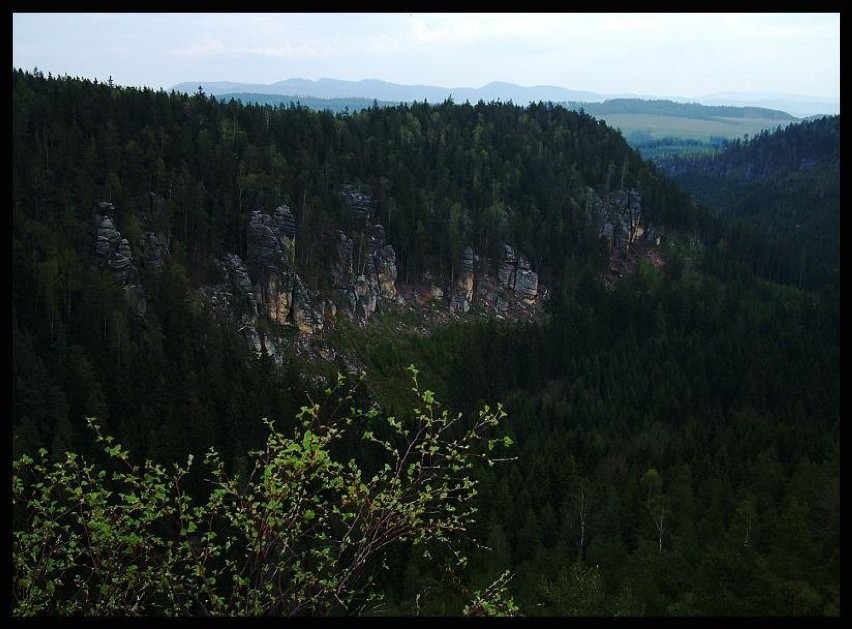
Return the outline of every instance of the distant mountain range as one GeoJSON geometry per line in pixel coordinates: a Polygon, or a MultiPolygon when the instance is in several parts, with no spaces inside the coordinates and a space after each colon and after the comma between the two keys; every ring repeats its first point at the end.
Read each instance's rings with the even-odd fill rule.
{"type": "Polygon", "coordinates": [[[796,117],[804,117],[821,114],[833,115],[839,113],[839,101],[792,94],[771,94],[747,92],[735,92],[717,93],[695,98],[671,96],[644,96],[626,93],[608,94],[550,86],[524,86],[503,82],[492,82],[478,88],[462,87],[450,88],[425,85],[404,85],[373,79],[351,81],[323,78],[316,81],[298,78],[293,78],[269,84],[258,84],[222,81],[183,82],[172,87],[169,91],[195,93],[200,86],[206,93],[214,96],[240,94],[292,95],[316,98],[365,98],[397,103],[419,101],[439,103],[451,97],[456,103],[501,100],[523,105],[532,102],[584,102],[593,103],[616,99],[664,99],[682,103],[697,103],[710,106],[715,105],[758,107],[778,110],[796,117]]]}

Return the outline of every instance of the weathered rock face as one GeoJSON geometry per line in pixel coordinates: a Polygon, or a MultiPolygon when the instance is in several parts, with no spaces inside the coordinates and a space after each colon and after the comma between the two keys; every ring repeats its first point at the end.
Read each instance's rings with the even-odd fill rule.
{"type": "Polygon", "coordinates": [[[304,333],[315,333],[324,326],[324,315],[313,304],[309,293],[295,270],[295,222],[290,208],[281,205],[268,214],[257,210],[252,213],[247,229],[247,258],[245,262],[235,253],[225,253],[217,261],[222,277],[222,283],[202,288],[202,294],[220,318],[238,324],[241,332],[258,353],[265,351],[279,362],[283,355],[276,339],[259,331],[261,320],[267,320],[283,325],[294,325],[304,333]]]}
{"type": "Polygon", "coordinates": [[[635,190],[617,190],[611,193],[604,202],[590,187],[587,191],[587,218],[593,226],[597,228],[599,236],[607,241],[609,248],[609,276],[604,278],[604,284],[609,288],[613,288],[615,280],[635,271],[639,259],[661,260],[658,254],[652,254],[648,248],[661,245],[662,232],[655,227],[643,221],[642,198],[635,190]]]}
{"type": "Polygon", "coordinates": [[[140,244],[143,254],[142,266],[156,276],[160,275],[162,271],[164,262],[164,257],[167,253],[167,249],[154,232],[145,232],[142,237],[140,244]]]}
{"type": "Polygon", "coordinates": [[[269,214],[256,210],[251,215],[248,227],[247,238],[247,262],[250,269],[258,273],[279,271],[283,269],[292,270],[293,266],[294,230],[294,220],[290,209],[285,206],[279,206],[269,214]]]}
{"type": "Polygon", "coordinates": [[[353,293],[355,299],[354,314],[363,320],[369,320],[372,316],[376,309],[377,303],[376,293],[368,280],[363,274],[356,278],[353,289],[353,293]]]}
{"type": "Polygon", "coordinates": [[[353,240],[343,232],[339,230],[336,232],[335,245],[335,255],[331,270],[332,280],[332,284],[335,289],[339,289],[348,290],[352,285],[353,278],[352,261],[353,240]]]}
{"type": "Polygon", "coordinates": [[[515,278],[514,290],[517,296],[528,303],[532,303],[538,296],[538,274],[532,270],[529,262],[524,256],[518,256],[517,267],[515,278]]]}
{"type": "MultiPolygon", "coordinates": [[[[359,263],[362,273],[357,276],[353,266],[354,240],[340,229],[336,233],[330,273],[336,301],[320,300],[316,304],[295,269],[295,222],[291,210],[283,205],[268,213],[259,210],[252,212],[247,229],[247,254],[245,264],[235,254],[227,254],[219,261],[228,287],[207,287],[206,294],[211,303],[227,299],[233,308],[238,308],[240,303],[248,305],[245,319],[239,321],[243,330],[254,330],[260,317],[281,324],[292,324],[302,332],[315,333],[324,327],[326,318],[335,319],[340,305],[346,314],[367,320],[375,313],[379,299],[395,299],[397,271],[395,250],[386,241],[382,225],[374,225],[360,234],[367,239],[364,253],[359,263]]],[[[344,189],[344,199],[359,217],[365,219],[371,215],[374,200],[352,188],[344,189]]]]}
{"type": "Polygon", "coordinates": [[[290,209],[285,206],[279,206],[270,214],[255,210],[250,217],[247,236],[247,265],[255,290],[255,298],[261,312],[270,319],[280,324],[284,324],[290,315],[294,285],[296,276],[294,268],[295,257],[294,222],[290,209]]]}
{"type": "Polygon", "coordinates": [[[385,246],[385,232],[383,226],[379,224],[374,224],[367,232],[369,245],[368,248],[371,253],[374,253],[385,246]]]}
{"type": "Polygon", "coordinates": [[[507,289],[514,289],[514,283],[516,266],[516,262],[514,250],[509,244],[503,244],[503,256],[498,271],[498,278],[502,286],[507,289]]]}
{"type": "Polygon", "coordinates": [[[252,323],[257,311],[251,286],[245,265],[238,255],[226,253],[215,260],[215,265],[219,271],[220,279],[217,283],[200,287],[200,293],[211,309],[215,317],[219,321],[237,322],[241,325],[252,323]]]}
{"type": "Polygon", "coordinates": [[[322,329],[324,321],[323,314],[313,307],[310,296],[301,279],[298,275],[295,275],[292,303],[292,320],[294,325],[302,332],[312,334],[322,329]]]}
{"type": "MultiPolygon", "coordinates": [[[[384,228],[376,223],[366,231],[367,243],[366,259],[362,263],[363,272],[356,277],[353,267],[354,240],[338,229],[334,242],[335,253],[331,267],[332,284],[342,303],[348,305],[348,315],[367,321],[376,310],[381,299],[395,299],[397,295],[396,288],[397,271],[395,251],[392,246],[386,243],[384,228]]],[[[351,189],[348,191],[350,207],[372,207],[373,202],[370,197],[351,189]]],[[[369,216],[369,212],[365,210],[363,216],[369,216]]]]}
{"type": "Polygon", "coordinates": [[[538,296],[538,274],[532,270],[529,260],[521,254],[517,254],[511,245],[503,244],[503,258],[498,269],[498,276],[500,283],[505,289],[512,290],[518,298],[528,303],[533,303],[538,296]]]}
{"type": "Polygon", "coordinates": [[[344,203],[351,211],[356,227],[362,227],[366,225],[372,217],[375,204],[375,200],[370,196],[359,191],[353,185],[345,185],[341,191],[340,195],[344,203]]]}
{"type": "Polygon", "coordinates": [[[385,244],[385,234],[384,229],[381,225],[377,224],[371,227],[368,232],[368,257],[365,272],[366,278],[378,298],[394,299],[396,295],[395,281],[397,277],[396,256],[392,246],[385,244]]]}
{"type": "Polygon", "coordinates": [[[599,235],[607,240],[611,246],[623,251],[628,251],[638,238],[642,236],[645,230],[642,221],[641,197],[634,189],[629,190],[617,190],[611,193],[606,203],[590,189],[588,193],[593,195],[593,219],[599,228],[599,235]]]}
{"type": "Polygon", "coordinates": [[[454,311],[459,309],[463,312],[468,312],[470,308],[470,303],[473,298],[474,288],[474,250],[468,246],[461,253],[459,261],[459,269],[450,305],[450,309],[454,311]]]}
{"type": "Polygon", "coordinates": [[[138,271],[133,263],[132,254],[128,240],[122,237],[119,242],[118,246],[110,260],[109,263],[117,282],[123,285],[134,283],[138,283],[138,271]]]}
{"type": "Polygon", "coordinates": [[[396,281],[398,274],[395,251],[391,245],[386,245],[374,254],[375,282],[378,296],[387,299],[394,299],[396,296],[396,281]]]}
{"type": "Polygon", "coordinates": [[[295,238],[295,220],[290,208],[285,205],[281,205],[276,208],[273,211],[272,215],[279,226],[281,232],[292,242],[295,238]]]}
{"type": "Polygon", "coordinates": [[[278,356],[279,352],[270,339],[260,334],[256,327],[258,310],[253,287],[245,263],[237,254],[225,253],[215,261],[221,273],[221,282],[214,285],[201,287],[201,293],[220,322],[228,322],[237,324],[240,333],[259,355],[264,350],[272,356],[278,356]]]}
{"type": "MultiPolygon", "coordinates": [[[[387,242],[383,226],[368,222],[374,202],[369,196],[350,188],[344,197],[365,224],[353,230],[351,222],[336,232],[330,242],[330,263],[326,268],[331,286],[319,276],[315,285],[324,287],[325,293],[312,295],[295,269],[295,223],[289,207],[281,206],[270,212],[254,211],[248,220],[245,261],[233,253],[224,254],[217,261],[222,274],[219,283],[202,288],[202,294],[222,322],[238,326],[239,331],[258,353],[266,353],[280,363],[290,347],[300,347],[310,355],[322,354],[324,339],[313,336],[342,316],[368,322],[388,299],[403,306],[426,305],[432,302],[427,311],[444,320],[454,311],[467,313],[474,303],[500,318],[514,318],[535,316],[540,298],[538,276],[527,258],[510,244],[504,245],[495,276],[492,261],[481,265],[474,249],[469,246],[460,251],[457,272],[450,286],[439,287],[427,271],[419,285],[395,285],[398,274],[395,249],[387,242]],[[284,337],[270,322],[294,327],[303,334],[284,337]],[[436,307],[435,301],[448,305],[450,311],[436,307]]],[[[112,234],[106,229],[101,247],[108,249],[112,234]]],[[[148,246],[157,248],[153,239],[148,246]]]]}
{"type": "MultiPolygon", "coordinates": [[[[354,241],[342,231],[337,230],[335,241],[335,252],[331,268],[332,285],[344,312],[351,316],[355,313],[358,303],[358,297],[355,292],[354,285],[354,277],[352,261],[352,256],[354,241]]],[[[335,316],[337,310],[335,306],[335,316]]]]}
{"type": "Polygon", "coordinates": [[[110,215],[115,209],[112,203],[104,202],[98,202],[93,210],[90,233],[92,234],[92,256],[98,264],[105,265],[109,268],[116,283],[124,289],[132,308],[138,315],[143,316],[147,309],[147,305],[144,290],[140,282],[138,270],[133,261],[132,252],[128,241],[117,229],[110,215]]]}

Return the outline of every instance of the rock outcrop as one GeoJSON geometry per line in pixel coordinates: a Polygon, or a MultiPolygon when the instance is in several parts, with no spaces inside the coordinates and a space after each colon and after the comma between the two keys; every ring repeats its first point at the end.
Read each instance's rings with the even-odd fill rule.
{"type": "Polygon", "coordinates": [[[247,266],[255,291],[255,299],[261,313],[276,323],[285,324],[290,316],[296,274],[294,269],[295,259],[294,223],[292,214],[289,208],[282,205],[269,214],[256,210],[252,212],[249,222],[247,236],[247,266]]]}
{"type": "Polygon", "coordinates": [[[140,281],[138,269],[134,263],[129,241],[119,232],[114,223],[112,216],[115,210],[114,205],[108,202],[98,202],[93,209],[90,234],[92,235],[92,256],[96,263],[109,268],[116,283],[123,288],[132,308],[139,315],[143,317],[147,310],[145,293],[140,281]]]}
{"type": "Polygon", "coordinates": [[[231,253],[224,253],[217,262],[224,279],[224,290],[216,295],[215,305],[224,307],[242,324],[253,323],[259,313],[255,291],[250,278],[248,268],[245,263],[238,255],[231,253]]]}
{"type": "Polygon", "coordinates": [[[240,333],[258,355],[264,351],[278,361],[282,359],[283,355],[273,338],[258,331],[259,312],[254,289],[246,264],[238,255],[231,253],[224,253],[215,262],[220,271],[221,279],[219,283],[202,287],[201,293],[209,305],[218,321],[236,325],[240,333]]]}
{"type": "Polygon", "coordinates": [[[524,256],[518,255],[517,266],[515,277],[514,291],[519,298],[528,303],[534,302],[538,296],[538,292],[539,282],[538,273],[532,270],[530,263],[524,256]]]}
{"type": "Polygon", "coordinates": [[[469,311],[474,292],[474,259],[475,255],[472,247],[468,246],[461,252],[459,260],[459,268],[450,303],[450,308],[453,312],[459,310],[465,313],[469,311]]]}
{"type": "Polygon", "coordinates": [[[465,246],[459,254],[457,270],[448,287],[427,273],[420,284],[397,286],[398,273],[396,250],[388,243],[384,227],[374,221],[374,199],[352,187],[345,187],[340,196],[351,213],[338,230],[325,235],[326,256],[325,278],[319,273],[311,276],[311,285],[324,287],[310,291],[296,269],[296,228],[293,213],[283,204],[270,212],[258,210],[252,212],[247,228],[245,260],[230,252],[217,260],[221,273],[220,283],[202,288],[202,294],[223,321],[236,325],[257,352],[264,352],[281,361],[285,352],[284,343],[303,350],[309,355],[322,354],[324,339],[316,334],[342,316],[367,324],[384,304],[413,308],[429,305],[424,311],[431,320],[448,320],[455,313],[469,313],[474,303],[497,317],[523,318],[535,316],[541,298],[538,274],[526,256],[506,242],[499,262],[481,261],[472,246],[465,246]],[[295,328],[301,335],[283,337],[272,323],[295,328]]]}
{"type": "Polygon", "coordinates": [[[154,232],[145,232],[140,241],[140,246],[142,250],[142,266],[155,276],[159,276],[162,272],[165,256],[168,252],[166,245],[163,244],[154,232]]]}
{"type": "Polygon", "coordinates": [[[353,244],[353,240],[342,231],[338,230],[334,242],[335,250],[335,254],[331,269],[332,283],[333,287],[338,290],[349,290],[352,285],[353,279],[352,258],[353,244]]]}
{"type": "MultiPolygon", "coordinates": [[[[334,236],[330,268],[331,294],[315,295],[310,292],[296,270],[295,220],[292,211],[284,204],[269,212],[253,211],[248,222],[245,261],[235,254],[227,252],[216,261],[221,271],[221,282],[202,288],[202,294],[220,319],[236,324],[258,352],[265,350],[273,356],[280,356],[275,344],[258,330],[269,328],[263,321],[294,327],[307,335],[316,334],[341,314],[367,321],[373,316],[381,300],[395,300],[397,272],[395,251],[385,240],[384,228],[378,224],[361,228],[356,235],[362,247],[357,270],[352,262],[356,239],[339,229],[334,236]]],[[[372,215],[373,199],[349,186],[341,195],[357,222],[365,223],[372,215]]]]}
{"type": "Polygon", "coordinates": [[[660,245],[662,234],[659,230],[645,221],[643,215],[642,198],[635,189],[621,190],[612,191],[604,201],[592,189],[588,189],[587,206],[587,218],[598,231],[599,237],[605,239],[609,246],[609,277],[604,278],[605,285],[610,288],[614,286],[613,281],[633,272],[639,259],[657,260],[652,262],[656,265],[660,264],[661,258],[651,254],[651,247],[660,245]]]}
{"type": "Polygon", "coordinates": [[[631,190],[617,190],[611,193],[605,203],[594,191],[588,190],[593,200],[592,205],[594,213],[593,219],[598,227],[598,234],[607,240],[612,247],[622,251],[628,251],[637,239],[643,235],[644,229],[642,222],[642,215],[641,198],[637,191],[631,190]]]}
{"type": "Polygon", "coordinates": [[[498,278],[503,288],[513,291],[518,298],[528,303],[533,303],[538,296],[538,274],[531,267],[529,260],[521,254],[517,254],[512,246],[508,244],[503,244],[503,257],[498,268],[498,278]]]}
{"type": "MultiPolygon", "coordinates": [[[[387,243],[384,228],[379,224],[374,224],[367,229],[362,229],[355,235],[359,238],[366,238],[366,250],[354,261],[355,240],[340,229],[335,233],[333,261],[330,270],[333,288],[337,296],[338,302],[350,316],[366,321],[372,317],[382,300],[393,300],[397,297],[396,282],[398,274],[395,249],[387,243]]],[[[371,215],[374,204],[373,198],[347,186],[341,194],[347,207],[352,211],[357,223],[364,225],[371,215]]]]}
{"type": "Polygon", "coordinates": [[[222,282],[203,288],[202,294],[220,319],[224,319],[236,324],[257,352],[265,351],[278,361],[283,355],[275,340],[259,330],[268,327],[262,324],[264,320],[283,326],[294,326],[301,332],[312,334],[323,328],[326,305],[316,308],[310,294],[295,269],[295,221],[291,210],[282,204],[269,213],[256,210],[252,212],[247,229],[247,256],[245,262],[235,253],[225,253],[216,261],[221,271],[222,282]]]}
{"type": "Polygon", "coordinates": [[[323,328],[324,320],[322,312],[315,309],[312,303],[311,298],[300,277],[295,274],[292,298],[292,322],[301,332],[309,334],[315,333],[323,328]]]}
{"type": "Polygon", "coordinates": [[[369,231],[369,239],[368,256],[366,272],[366,278],[373,289],[377,298],[392,299],[396,298],[396,288],[395,283],[397,278],[396,255],[392,246],[385,243],[385,235],[384,228],[377,223],[369,231]]]}
{"type": "Polygon", "coordinates": [[[345,185],[341,190],[340,195],[345,205],[350,211],[356,228],[362,228],[371,221],[375,205],[375,201],[371,196],[361,192],[351,185],[345,185]]]}

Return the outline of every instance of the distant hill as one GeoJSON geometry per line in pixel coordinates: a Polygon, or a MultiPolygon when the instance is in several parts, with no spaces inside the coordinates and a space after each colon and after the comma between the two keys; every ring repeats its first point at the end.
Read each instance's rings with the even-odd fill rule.
{"type": "Polygon", "coordinates": [[[375,79],[366,79],[358,81],[348,81],[324,78],[315,81],[293,78],[270,84],[250,84],[225,81],[219,82],[183,82],[170,89],[179,92],[194,93],[201,86],[206,93],[216,96],[227,93],[246,93],[308,96],[319,98],[367,98],[400,103],[426,100],[431,103],[440,103],[451,97],[456,102],[469,101],[473,103],[483,100],[487,102],[498,100],[523,104],[540,101],[563,102],[571,101],[592,102],[612,98],[636,96],[629,94],[603,94],[587,91],[574,90],[553,86],[539,86],[527,87],[501,82],[493,82],[479,88],[461,87],[451,88],[422,85],[402,85],[375,79]]]}
{"type": "Polygon", "coordinates": [[[546,85],[524,86],[503,82],[492,82],[478,88],[464,87],[449,88],[425,85],[403,85],[375,79],[352,81],[324,78],[315,81],[298,78],[291,78],[270,84],[258,84],[227,81],[190,81],[177,84],[169,90],[193,94],[200,86],[207,93],[215,96],[240,93],[290,95],[321,98],[366,98],[397,103],[427,100],[431,103],[439,103],[451,97],[455,102],[502,101],[523,105],[538,101],[559,103],[578,102],[601,102],[617,99],[665,100],[684,103],[696,102],[707,106],[722,105],[776,109],[797,117],[839,113],[839,99],[824,99],[795,94],[731,93],[717,93],[695,98],[663,95],[641,95],[626,93],[608,94],[546,85]]]}
{"type": "Polygon", "coordinates": [[[765,93],[748,93],[724,92],[704,95],[695,100],[707,105],[715,105],[724,104],[738,106],[757,106],[780,109],[798,117],[811,117],[817,115],[834,115],[840,113],[840,102],[836,100],[796,95],[765,93]]]}
{"type": "Polygon", "coordinates": [[[601,103],[566,103],[570,108],[583,110],[587,113],[603,120],[611,127],[618,129],[629,143],[647,157],[662,153],[692,152],[698,150],[707,151],[722,142],[777,129],[780,125],[800,121],[795,117],[783,111],[759,107],[711,106],[695,103],[683,103],[661,99],[647,100],[631,98],[607,100],[601,103]]]}
{"type": "Polygon", "coordinates": [[[720,106],[709,106],[697,103],[684,103],[660,99],[648,100],[635,98],[612,99],[599,103],[569,103],[575,106],[582,106],[586,112],[597,117],[615,114],[647,114],[693,118],[762,118],[781,121],[793,121],[797,118],[783,111],[758,107],[720,106]]]}
{"type": "MultiPolygon", "coordinates": [[[[683,103],[661,99],[617,98],[600,102],[568,101],[559,103],[570,109],[579,110],[605,121],[608,126],[619,130],[628,142],[646,156],[651,157],[663,154],[709,150],[725,141],[731,140],[773,129],[798,119],[782,111],[757,107],[709,106],[693,103],[683,103]]],[[[323,97],[298,94],[275,94],[252,92],[233,92],[217,93],[212,93],[221,103],[233,99],[242,103],[278,106],[300,105],[314,110],[335,113],[355,112],[376,105],[384,107],[397,105],[405,101],[393,101],[362,97],[323,97]]]]}
{"type": "Polygon", "coordinates": [[[308,96],[283,95],[256,93],[226,93],[216,96],[217,100],[226,103],[233,99],[246,105],[251,104],[278,106],[303,106],[316,111],[328,111],[335,114],[349,112],[353,112],[368,108],[375,104],[381,107],[394,106],[400,104],[388,101],[378,101],[374,99],[354,97],[348,98],[323,98],[308,96]]]}

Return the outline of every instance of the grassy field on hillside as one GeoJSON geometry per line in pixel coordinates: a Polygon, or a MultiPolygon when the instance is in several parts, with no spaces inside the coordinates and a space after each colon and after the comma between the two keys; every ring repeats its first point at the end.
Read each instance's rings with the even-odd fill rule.
{"type": "Polygon", "coordinates": [[[622,135],[629,141],[635,138],[645,140],[673,137],[710,142],[711,136],[722,137],[729,139],[740,138],[745,134],[753,135],[765,129],[774,130],[780,121],[762,118],[726,118],[718,117],[701,119],[647,114],[606,114],[598,117],[606,121],[607,125],[621,130],[622,135]]]}

